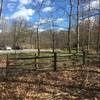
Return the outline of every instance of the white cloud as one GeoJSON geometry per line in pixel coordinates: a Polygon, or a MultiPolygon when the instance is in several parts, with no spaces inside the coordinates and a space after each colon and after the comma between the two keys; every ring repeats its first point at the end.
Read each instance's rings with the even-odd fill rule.
{"type": "Polygon", "coordinates": [[[11,17],[12,19],[21,18],[26,18],[24,19],[29,20],[31,17],[35,12],[34,10],[30,9],[22,8],[24,9],[21,9],[13,14],[11,17]]]}
{"type": "MultiPolygon", "coordinates": [[[[99,7],[99,0],[93,0],[95,1],[91,1],[90,4],[90,9],[98,9],[99,7]]],[[[84,6],[85,10],[87,10],[89,9],[89,3],[88,3],[84,6]]]]}
{"type": "Polygon", "coordinates": [[[65,20],[62,18],[57,18],[56,22],[61,22],[65,20]]]}
{"type": "Polygon", "coordinates": [[[94,9],[99,8],[99,0],[97,0],[92,2],[91,2],[90,6],[92,7],[90,8],[96,8],[94,9]]]}
{"type": "Polygon", "coordinates": [[[7,20],[11,19],[7,16],[3,18],[7,19],[5,20],[7,20]]]}
{"type": "Polygon", "coordinates": [[[50,12],[55,8],[53,7],[46,7],[42,9],[42,12],[50,12]]]}
{"type": "Polygon", "coordinates": [[[9,3],[7,6],[7,7],[11,12],[14,11],[15,5],[15,3],[9,3]]]}
{"type": "Polygon", "coordinates": [[[48,23],[49,21],[49,19],[45,19],[47,18],[43,19],[40,19],[39,22],[41,24],[48,23]]]}
{"type": "Polygon", "coordinates": [[[41,28],[37,31],[42,32],[46,30],[41,28]]]}
{"type": "MultiPolygon", "coordinates": [[[[89,18],[85,18],[84,21],[85,22],[89,22],[90,24],[90,26],[94,26],[92,25],[96,22],[96,18],[93,16],[89,18]]],[[[79,23],[83,23],[82,19],[81,21],[80,19],[79,23]]]]}
{"type": "Polygon", "coordinates": [[[56,23],[60,23],[65,20],[62,18],[53,19],[47,18],[43,18],[45,19],[39,19],[39,24],[43,24],[55,22],[56,23]]]}
{"type": "Polygon", "coordinates": [[[33,25],[32,27],[33,29],[37,29],[38,27],[37,23],[36,25],[33,25]]]}
{"type": "Polygon", "coordinates": [[[33,1],[31,0],[19,0],[20,3],[25,5],[31,3],[33,1]]]}
{"type": "Polygon", "coordinates": [[[57,30],[58,32],[61,31],[66,30],[63,28],[58,28],[57,30]]]}
{"type": "Polygon", "coordinates": [[[47,29],[44,29],[37,26],[39,25],[34,24],[36,25],[34,25],[28,29],[32,30],[37,31],[37,27],[38,28],[38,32],[42,32],[46,30],[47,29]]]}
{"type": "Polygon", "coordinates": [[[87,17],[85,20],[86,21],[90,20],[91,26],[95,21],[95,17],[93,16],[88,19],[87,17]]]}

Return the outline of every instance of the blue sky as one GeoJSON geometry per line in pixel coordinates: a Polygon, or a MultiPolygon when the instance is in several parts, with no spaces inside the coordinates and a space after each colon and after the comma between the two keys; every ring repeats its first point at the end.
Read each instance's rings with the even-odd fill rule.
{"type": "MultiPolygon", "coordinates": [[[[70,9],[68,8],[70,8],[69,4],[69,0],[4,0],[3,11],[2,16],[6,18],[7,20],[12,21],[14,19],[24,18],[25,20],[29,21],[35,25],[38,21],[42,23],[43,23],[43,24],[52,20],[54,21],[55,27],[58,27],[56,28],[60,30],[63,29],[68,28],[68,16],[70,9]],[[49,18],[49,21],[48,20],[49,18]]],[[[91,2],[91,8],[98,8],[98,1],[100,0],[93,0],[95,1],[91,2]]],[[[73,0],[73,15],[77,14],[76,13],[76,1],[78,0],[73,0]]],[[[88,4],[84,6],[86,11],[88,8],[88,4]]],[[[47,28],[45,25],[43,25],[42,24],[41,29],[46,27],[47,28]]],[[[75,17],[73,18],[72,19],[73,23],[75,21],[75,17]]]]}
{"type": "MultiPolygon", "coordinates": [[[[69,12],[69,0],[4,0],[3,11],[3,12],[2,16],[9,20],[18,19],[21,17],[22,17],[26,20],[34,23],[35,24],[39,21],[41,21],[41,23],[45,23],[48,19],[51,20],[56,20],[53,22],[57,25],[54,25],[57,27],[58,25],[59,29],[63,29],[68,27],[68,15],[64,13],[66,12],[63,10],[67,10],[65,11],[69,12]],[[58,8],[61,7],[62,7],[62,9],[58,8]]],[[[43,29],[43,26],[42,27],[43,29]]]]}

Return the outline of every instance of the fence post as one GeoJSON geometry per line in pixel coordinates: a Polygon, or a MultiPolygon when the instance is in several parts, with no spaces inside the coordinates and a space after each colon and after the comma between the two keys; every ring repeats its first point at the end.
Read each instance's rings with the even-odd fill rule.
{"type": "Polygon", "coordinates": [[[58,70],[57,69],[57,53],[54,53],[54,71],[58,70]]]}
{"type": "Polygon", "coordinates": [[[86,61],[86,53],[87,52],[83,51],[83,65],[85,65],[86,61]]]}
{"type": "Polygon", "coordinates": [[[35,70],[37,69],[37,58],[36,57],[37,57],[35,52],[35,70]]]}
{"type": "Polygon", "coordinates": [[[7,80],[8,72],[9,60],[8,54],[7,53],[6,64],[6,78],[7,80]]]}

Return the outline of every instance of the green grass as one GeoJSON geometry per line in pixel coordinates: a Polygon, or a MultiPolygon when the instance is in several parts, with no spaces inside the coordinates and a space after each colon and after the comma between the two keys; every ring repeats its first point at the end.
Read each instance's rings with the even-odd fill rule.
{"type": "MultiPolygon", "coordinates": [[[[35,53],[33,52],[29,52],[31,53],[15,53],[17,54],[13,53],[8,54],[9,58],[20,58],[33,57],[35,56],[35,53]]],[[[56,49],[55,52],[56,52],[58,56],[62,56],[63,54],[63,56],[67,54],[68,54],[68,50],[66,50],[56,49]]],[[[52,56],[54,54],[51,52],[42,52],[41,51],[40,56],[52,56]]],[[[7,54],[0,54],[0,61],[2,59],[6,59],[7,58],[7,54]]],[[[72,50],[72,54],[76,53],[76,51],[74,50],[72,50]]],[[[37,53],[36,55],[38,55],[37,53]]]]}
{"type": "Polygon", "coordinates": [[[0,61],[3,60],[5,60],[7,57],[7,55],[5,54],[0,54],[0,61]]]}

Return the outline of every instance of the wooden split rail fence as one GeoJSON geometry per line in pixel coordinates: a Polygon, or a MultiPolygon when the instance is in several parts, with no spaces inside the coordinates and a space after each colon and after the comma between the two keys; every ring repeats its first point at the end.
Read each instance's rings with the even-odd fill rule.
{"type": "Polygon", "coordinates": [[[79,54],[69,54],[63,55],[59,55],[56,53],[55,53],[51,56],[37,56],[35,53],[34,57],[28,57],[24,58],[26,57],[22,58],[21,57],[19,58],[9,58],[9,55],[7,55],[6,66],[6,78],[9,72],[9,68],[10,64],[11,63],[15,61],[24,60],[33,60],[33,58],[35,62],[33,63],[35,67],[35,70],[37,70],[37,66],[39,62],[36,61],[39,59],[49,59],[49,58],[53,59],[53,70],[56,71],[57,71],[57,65],[58,59],[57,61],[58,58],[67,57],[76,56],[76,58],[80,56],[82,59],[83,66],[86,62],[86,54],[87,53],[83,52],[79,54]]]}

